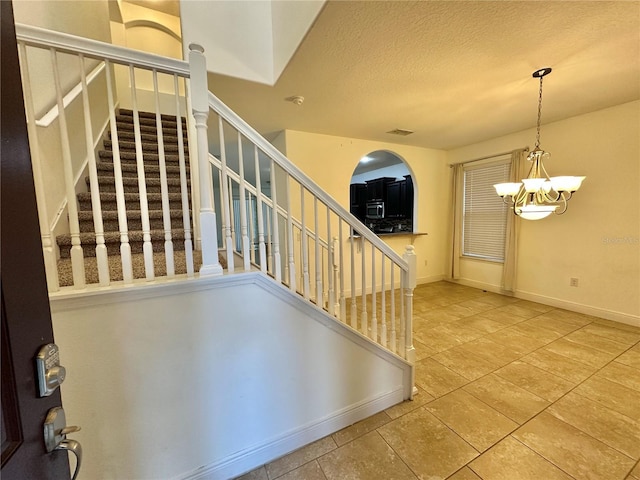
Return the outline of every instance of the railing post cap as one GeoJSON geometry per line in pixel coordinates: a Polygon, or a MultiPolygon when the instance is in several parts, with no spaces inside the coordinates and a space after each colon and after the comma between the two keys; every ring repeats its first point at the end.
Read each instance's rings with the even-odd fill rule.
{"type": "Polygon", "coordinates": [[[204,53],[204,49],[203,46],[200,45],[195,43],[190,43],[189,46],[189,50],[193,52],[204,53]]]}
{"type": "Polygon", "coordinates": [[[415,254],[414,251],[415,251],[415,247],[412,245],[407,245],[406,248],[406,253],[411,255],[415,254]]]}

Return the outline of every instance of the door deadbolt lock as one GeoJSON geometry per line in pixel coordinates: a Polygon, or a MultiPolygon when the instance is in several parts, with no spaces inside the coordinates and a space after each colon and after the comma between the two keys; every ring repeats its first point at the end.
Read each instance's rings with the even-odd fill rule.
{"type": "Polygon", "coordinates": [[[71,480],[76,480],[79,472],[82,460],[82,447],[78,441],[66,438],[67,434],[79,431],[81,427],[73,426],[67,426],[65,413],[63,407],[55,407],[50,409],[46,417],[44,425],[44,436],[45,446],[48,453],[61,450],[65,450],[73,453],[76,457],[76,466],[71,480]]]}
{"type": "Polygon", "coordinates": [[[66,369],[60,365],[59,354],[59,350],[57,345],[52,343],[42,346],[36,357],[36,361],[38,378],[38,384],[40,397],[50,396],[63,382],[66,376],[66,369]]]}

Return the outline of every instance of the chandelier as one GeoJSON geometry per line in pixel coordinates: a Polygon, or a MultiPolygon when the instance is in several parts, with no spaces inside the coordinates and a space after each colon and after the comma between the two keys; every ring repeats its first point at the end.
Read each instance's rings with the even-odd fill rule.
{"type": "Polygon", "coordinates": [[[535,147],[526,158],[532,165],[526,178],[522,182],[494,184],[497,193],[516,215],[528,220],[536,220],[544,218],[553,213],[560,215],[566,211],[568,203],[574,192],[580,188],[582,181],[587,177],[581,176],[565,176],[549,177],[542,161],[550,159],[550,154],[540,148],[540,129],[542,105],[542,93],[543,77],[552,72],[552,68],[544,68],[534,72],[532,76],[540,79],[536,138],[535,147]]]}

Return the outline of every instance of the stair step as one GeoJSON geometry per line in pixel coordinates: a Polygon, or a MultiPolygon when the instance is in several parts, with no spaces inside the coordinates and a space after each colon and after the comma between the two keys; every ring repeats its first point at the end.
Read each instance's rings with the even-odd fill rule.
{"type": "MultiPolygon", "coordinates": [[[[138,111],[139,118],[142,119],[144,118],[149,119],[155,119],[156,115],[154,112],[150,112],[138,111]]],[[[132,109],[119,109],[119,115],[130,117],[132,117],[133,113],[132,109]]],[[[176,122],[176,115],[161,114],[161,118],[164,122],[164,120],[176,122]]],[[[180,117],[183,123],[187,122],[186,121],[185,117],[180,117]]]]}
{"type": "MultiPolygon", "coordinates": [[[[132,131],[122,131],[118,130],[118,138],[119,142],[123,140],[135,143],[135,133],[132,131]]],[[[158,139],[156,133],[141,133],[141,141],[144,143],[158,143],[158,139]]],[[[171,144],[178,144],[178,137],[174,135],[163,135],[163,142],[165,146],[171,144]]],[[[189,142],[185,133],[183,141],[185,145],[189,142]]],[[[112,138],[112,133],[110,130],[107,137],[110,139],[112,138]]]]}
{"type": "MultiPolygon", "coordinates": [[[[106,174],[113,177],[114,171],[114,165],[112,159],[105,158],[100,160],[97,165],[98,174],[102,175],[106,174]]],[[[121,162],[121,170],[123,177],[130,177],[137,178],[137,164],[129,162],[121,162]]],[[[145,178],[160,178],[160,169],[159,165],[156,165],[145,163],[144,170],[145,174],[145,178]]],[[[165,166],[168,177],[179,177],[180,173],[180,165],[170,164],[165,166]]],[[[190,169],[188,163],[186,166],[186,174],[188,180],[190,177],[190,169]]]]}
{"type": "MultiPolygon", "coordinates": [[[[99,192],[105,192],[115,193],[115,176],[100,175],[98,178],[99,192]]],[[[139,186],[137,177],[130,176],[123,177],[122,181],[125,193],[137,193],[139,186]]],[[[147,193],[161,193],[161,181],[159,177],[152,177],[148,178],[145,176],[146,189],[147,193]]],[[[167,176],[168,193],[181,193],[181,184],[179,176],[167,176]]],[[[90,180],[87,176],[85,180],[90,191],[90,180]]],[[[190,182],[187,178],[187,190],[190,191],[190,182]]]]}
{"type": "MultiPolygon", "coordinates": [[[[135,142],[123,141],[120,137],[118,143],[120,151],[135,151],[135,142]]],[[[167,144],[165,141],[164,148],[165,154],[176,154],[179,152],[179,148],[178,144],[167,144]]],[[[158,147],[157,143],[143,143],[142,145],[144,153],[149,152],[158,152],[158,147]]],[[[113,148],[113,144],[112,139],[108,138],[104,140],[104,149],[111,151],[113,148]]],[[[184,144],[184,152],[186,157],[188,157],[188,145],[184,144]]]]}
{"type": "MultiPolygon", "coordinates": [[[[84,257],[90,257],[95,256],[96,237],[94,232],[80,233],[80,240],[84,257]]],[[[104,235],[108,255],[116,255],[120,253],[120,236],[119,232],[106,232],[104,235]]],[[[128,233],[129,242],[132,253],[143,253],[143,232],[138,230],[130,230],[128,233]]],[[[165,235],[163,230],[150,230],[152,247],[154,252],[164,252],[165,235]]],[[[70,258],[71,242],[71,236],[67,234],[57,236],[56,240],[60,250],[60,258],[70,258]]],[[[171,230],[174,251],[180,251],[184,250],[184,230],[180,229],[171,230]]]]}
{"type": "MultiPolygon", "coordinates": [[[[116,116],[116,122],[128,123],[133,124],[133,117],[130,112],[129,114],[118,113],[116,116]]],[[[154,113],[152,117],[146,116],[139,116],[139,120],[141,125],[156,125],[156,118],[154,113]]],[[[174,117],[169,117],[165,116],[165,118],[162,118],[162,123],[163,127],[177,128],[177,123],[174,117]]],[[[183,129],[187,128],[186,127],[186,119],[182,118],[183,129]]]]}
{"type": "MultiPolygon", "coordinates": [[[[105,232],[119,232],[118,214],[117,211],[106,210],[102,212],[103,228],[105,232]]],[[[79,216],[80,232],[94,233],[93,211],[79,211],[78,218],[79,216]]],[[[127,226],[128,230],[142,230],[141,214],[141,210],[127,210],[127,226]]],[[[164,227],[162,210],[149,210],[150,229],[154,230],[162,230],[164,227]]],[[[183,211],[178,209],[174,209],[169,211],[172,229],[183,229],[183,211]]]]}
{"type": "MultiPolygon", "coordinates": [[[[135,127],[133,123],[120,122],[116,122],[116,125],[119,136],[121,132],[135,132],[135,127]]],[[[162,131],[163,135],[163,139],[166,137],[178,137],[177,128],[175,127],[164,127],[163,125],[162,131]]],[[[140,129],[141,133],[146,134],[150,134],[157,135],[157,130],[156,125],[149,125],[141,124],[140,129]]],[[[187,137],[187,133],[186,129],[183,129],[182,132],[183,137],[186,138],[187,137]]]]}
{"type": "MultiPolygon", "coordinates": [[[[147,162],[153,165],[159,166],[159,154],[153,153],[143,153],[143,159],[145,163],[145,172],[147,162]]],[[[135,151],[120,151],[120,159],[122,163],[129,162],[136,162],[137,160],[135,151]]],[[[180,157],[176,154],[165,154],[165,164],[171,164],[179,166],[180,157]]],[[[113,152],[109,150],[100,150],[99,155],[100,161],[105,160],[113,162],[113,152]]]]}
{"type": "MultiPolygon", "coordinates": [[[[117,210],[116,193],[100,193],[101,206],[103,210],[117,210]]],[[[161,194],[157,193],[147,193],[148,208],[151,210],[162,210],[162,205],[161,194]]],[[[126,208],[138,209],[140,204],[140,195],[137,193],[124,193],[126,208]]],[[[77,195],[80,210],[92,210],[91,193],[80,193],[77,195]]],[[[170,209],[181,209],[181,193],[168,193],[170,209]]]]}

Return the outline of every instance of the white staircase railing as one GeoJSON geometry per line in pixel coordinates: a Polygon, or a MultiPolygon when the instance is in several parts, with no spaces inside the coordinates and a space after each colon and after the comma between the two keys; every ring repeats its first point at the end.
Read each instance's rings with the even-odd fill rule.
{"type": "Polygon", "coordinates": [[[156,279],[157,253],[164,253],[163,266],[168,277],[176,277],[176,235],[182,238],[187,277],[193,275],[200,263],[199,276],[224,274],[217,245],[226,257],[226,272],[260,270],[363,335],[412,363],[415,355],[412,343],[412,293],[415,286],[416,258],[412,246],[401,256],[389,247],[207,89],[206,61],[200,46],[190,46],[189,63],[19,24],[17,30],[46,266],[50,292],[59,291],[55,234],[46,205],[59,202],[54,193],[62,191],[67,213],[73,289],[86,289],[85,266],[94,261],[98,272],[97,284],[104,287],[113,283],[113,263],[118,263],[124,284],[134,283],[135,257],[140,256],[145,283],[156,279]],[[103,193],[98,171],[104,171],[103,158],[94,153],[95,125],[108,124],[110,132],[109,169],[113,168],[113,193],[103,193]],[[48,127],[36,126],[36,113],[52,108],[41,97],[34,101],[33,92],[48,82],[43,54],[48,56],[58,118],[48,127]],[[83,169],[87,170],[93,225],[89,232],[80,223],[77,200],[80,189],[75,180],[83,169]],[[104,203],[116,204],[117,222],[114,232],[107,232],[103,220],[104,203]],[[124,127],[117,111],[124,106],[130,107],[133,126],[124,127]],[[76,147],[74,133],[67,125],[83,125],[84,146],[76,147]],[[54,186],[44,173],[64,169],[61,186],[54,186]],[[59,139],[52,148],[45,128],[57,128],[59,139]],[[169,192],[169,172],[172,167],[176,187],[179,193],[169,192]],[[187,117],[191,142],[184,138],[182,117],[187,117]],[[90,87],[86,77],[93,70],[96,76],[90,87]],[[80,151],[87,164],[73,157],[80,151]],[[123,175],[134,170],[136,181],[123,175]],[[178,229],[171,223],[177,218],[182,221],[178,229]],[[159,186],[159,193],[150,193],[148,188],[159,186]],[[171,215],[177,204],[180,208],[179,215],[171,215]],[[81,95],[65,95],[80,88],[81,95]],[[198,239],[194,248],[192,231],[198,239]]]}

